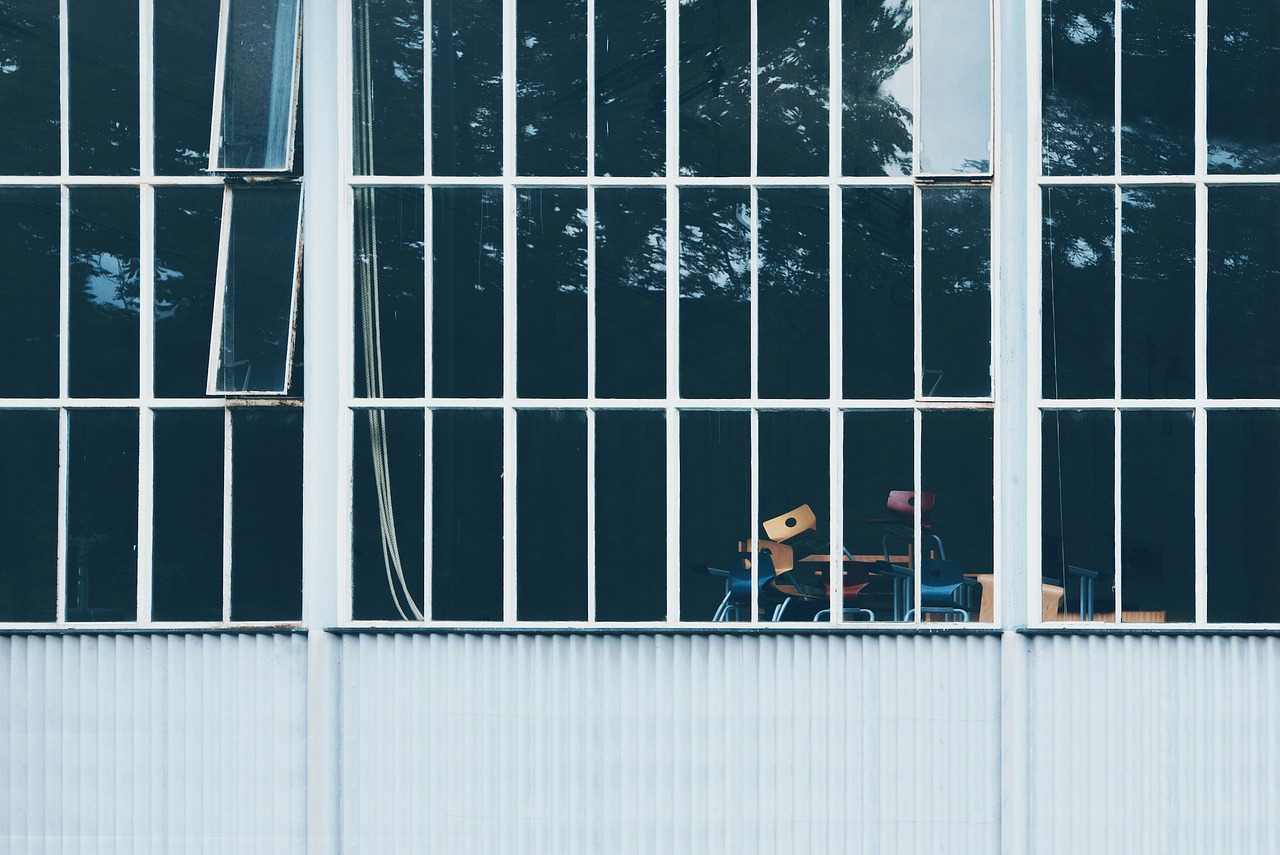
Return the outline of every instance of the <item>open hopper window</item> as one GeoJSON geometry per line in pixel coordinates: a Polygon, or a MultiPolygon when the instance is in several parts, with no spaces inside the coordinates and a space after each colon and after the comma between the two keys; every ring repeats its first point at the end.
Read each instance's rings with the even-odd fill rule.
{"type": "Polygon", "coordinates": [[[302,251],[301,236],[302,186],[292,183],[274,183],[268,186],[229,186],[225,190],[208,384],[208,394],[286,394],[290,388],[302,251]]]}
{"type": "Polygon", "coordinates": [[[290,172],[292,167],[301,52],[301,0],[222,0],[221,7],[209,170],[217,172],[290,172]]]}

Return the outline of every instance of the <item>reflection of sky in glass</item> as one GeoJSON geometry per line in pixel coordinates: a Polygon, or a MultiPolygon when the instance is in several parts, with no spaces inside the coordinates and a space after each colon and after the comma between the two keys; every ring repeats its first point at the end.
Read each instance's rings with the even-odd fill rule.
{"type": "Polygon", "coordinates": [[[987,0],[923,0],[920,11],[921,97],[919,124],[920,171],[928,173],[988,171],[991,153],[991,59],[989,6],[987,0]],[[981,170],[968,161],[983,163],[981,170]]]}
{"type": "Polygon", "coordinates": [[[85,278],[85,289],[95,303],[116,305],[128,309],[137,309],[136,300],[130,299],[122,292],[130,275],[127,266],[128,262],[106,252],[93,256],[91,263],[96,269],[85,278]]]}

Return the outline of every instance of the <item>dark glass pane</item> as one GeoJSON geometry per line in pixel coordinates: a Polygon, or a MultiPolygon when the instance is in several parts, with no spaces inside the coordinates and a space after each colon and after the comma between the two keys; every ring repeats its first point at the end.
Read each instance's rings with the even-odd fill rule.
{"type": "MultiPolygon", "coordinates": [[[[525,397],[586,397],[587,337],[586,193],[585,189],[549,188],[519,190],[519,240],[517,264],[517,290],[518,394],[525,397]]],[[[493,342],[485,341],[482,346],[492,348],[493,342]]]]}
{"type": "Polygon", "coordinates": [[[990,193],[984,189],[925,190],[922,195],[922,261],[921,280],[923,379],[922,389],[925,396],[985,396],[991,394],[991,254],[990,193]]]}
{"type": "Polygon", "coordinates": [[[828,151],[829,121],[829,4],[820,0],[792,0],[786,3],[757,3],[758,57],[757,61],[758,119],[758,172],[762,175],[825,175],[829,172],[828,151]]]}
{"type": "Polygon", "coordinates": [[[123,0],[117,3],[103,3],[98,0],[67,0],[69,69],[68,73],[70,170],[74,174],[103,174],[126,175],[139,173],[139,25],[138,0],[123,0]]]}
{"type": "Polygon", "coordinates": [[[502,170],[502,48],[502,0],[432,0],[432,148],[433,170],[436,175],[499,175],[502,170]]]}
{"type": "Polygon", "coordinates": [[[586,413],[579,410],[519,411],[517,425],[517,619],[522,620],[585,620],[587,616],[587,492],[586,413]]]}
{"type": "Polygon", "coordinates": [[[1114,170],[1115,132],[1114,71],[1115,41],[1113,0],[1056,0],[1045,7],[1042,22],[1042,162],[1044,174],[1055,175],[1111,174],[1114,170]]]}
{"type": "Polygon", "coordinates": [[[180,411],[155,411],[153,429],[154,468],[153,483],[152,581],[153,587],[152,616],[155,620],[217,621],[222,619],[224,415],[222,410],[180,411]]]}
{"type": "Polygon", "coordinates": [[[300,408],[276,407],[232,410],[232,578],[231,613],[232,620],[299,620],[302,612],[302,469],[303,417],[300,408]]]}
{"type": "Polygon", "coordinates": [[[1194,259],[1195,204],[1193,188],[1125,189],[1122,213],[1122,296],[1121,321],[1122,393],[1124,397],[1163,398],[1194,397],[1194,259]]]}
{"type": "Polygon", "coordinates": [[[666,75],[665,6],[661,0],[599,0],[595,6],[595,117],[596,173],[602,175],[653,176],[665,174],[666,75]]]}
{"type": "MultiPolygon", "coordinates": [[[[683,621],[710,621],[727,593],[726,579],[701,573],[699,568],[717,565],[736,553],[753,528],[750,518],[751,462],[749,413],[743,412],[718,412],[684,411],[680,413],[680,559],[681,565],[680,616],[683,621]]],[[[749,609],[744,609],[739,617],[749,619],[749,609]]]]}
{"type": "Polygon", "coordinates": [[[355,358],[354,381],[357,397],[417,397],[423,395],[425,370],[424,197],[422,188],[355,188],[355,247],[354,342],[355,358]]]}
{"type": "Polygon", "coordinates": [[[1280,577],[1264,557],[1280,553],[1280,494],[1275,487],[1280,481],[1280,413],[1273,411],[1209,411],[1208,420],[1207,619],[1211,622],[1272,622],[1280,620],[1280,577]]]}
{"type": "Polygon", "coordinates": [[[947,2],[925,2],[920,5],[919,31],[920,61],[919,170],[924,173],[986,173],[991,171],[992,137],[992,88],[991,3],[987,0],[951,0],[947,2]]]}
{"type": "Polygon", "coordinates": [[[1272,173],[1280,171],[1280,5],[1252,0],[1214,0],[1209,5],[1208,20],[1207,124],[1208,144],[1208,168],[1211,173],[1272,173]]]}
{"type": "Polygon", "coordinates": [[[1114,239],[1115,195],[1111,188],[1043,188],[1042,296],[1042,373],[1043,395],[1048,398],[1078,398],[1111,397],[1114,393],[1114,239]]]}
{"type": "Polygon", "coordinates": [[[914,219],[912,191],[908,188],[846,188],[843,192],[843,395],[848,398],[889,398],[908,399],[914,397],[914,219]]]}
{"type": "Polygon", "coordinates": [[[0,542],[5,543],[5,558],[0,563],[0,621],[52,621],[56,619],[58,496],[58,413],[54,411],[0,411],[0,542]]]}
{"type": "Polygon", "coordinates": [[[217,187],[157,187],[155,191],[155,305],[154,386],[156,394],[163,397],[201,397],[207,392],[209,348],[215,294],[223,191],[217,187]]]}
{"type": "Polygon", "coordinates": [[[215,375],[216,392],[287,392],[300,266],[299,225],[301,214],[301,186],[294,184],[236,187],[231,190],[230,222],[227,252],[223,259],[225,286],[222,299],[215,375]]]}
{"type": "Polygon", "coordinates": [[[495,188],[467,188],[433,188],[433,327],[432,351],[434,395],[442,396],[501,396],[503,385],[503,238],[502,191],[495,188]]]}
{"type": "Polygon", "coordinates": [[[656,188],[601,188],[596,191],[595,309],[596,313],[596,394],[602,397],[664,397],[666,386],[666,223],[664,190],[656,188]]]}
{"type": "Polygon", "coordinates": [[[358,0],[353,5],[353,82],[354,102],[353,169],[358,175],[421,175],[424,169],[423,0],[358,0]]]}
{"type": "Polygon", "coordinates": [[[679,161],[681,174],[721,176],[748,175],[750,171],[750,79],[751,56],[749,0],[683,0],[679,10],[680,54],[680,146],[679,161]]]}
{"type": "Polygon", "coordinates": [[[1122,34],[1123,49],[1122,92],[1122,171],[1132,174],[1173,174],[1193,172],[1195,58],[1194,54],[1195,0],[1126,0],[1123,9],[1122,34]]]}
{"type": "Polygon", "coordinates": [[[1129,412],[1121,413],[1122,487],[1121,513],[1122,529],[1121,560],[1123,620],[1132,622],[1193,621],[1195,616],[1194,422],[1191,412],[1129,412]]]}
{"type": "MultiPolygon", "coordinates": [[[[934,503],[928,515],[928,532],[940,539],[947,559],[959,562],[966,574],[989,574],[994,572],[994,512],[993,411],[951,410],[924,411],[922,418],[921,469],[921,492],[934,495],[934,503]]],[[[922,541],[923,554],[928,554],[930,542],[922,541]]],[[[921,504],[922,518],[925,505],[921,504]]]]}
{"type": "Polygon", "coordinates": [[[201,175],[208,168],[218,32],[219,2],[210,0],[153,0],[154,130],[154,163],[156,173],[166,175],[201,175]]]}
{"type": "Polygon", "coordinates": [[[138,518],[138,411],[129,409],[113,410],[76,410],[70,411],[68,480],[66,592],[66,618],[70,621],[124,621],[136,619],[138,518]]]}
{"type": "Polygon", "coordinates": [[[0,29],[0,101],[4,106],[4,119],[0,124],[0,174],[58,174],[60,170],[59,97],[60,84],[59,7],[57,0],[4,0],[0,5],[0,17],[5,23],[0,29]]]}
{"type": "Polygon", "coordinates": [[[1209,191],[1208,244],[1209,264],[1207,306],[1207,369],[1208,395],[1218,398],[1280,397],[1280,308],[1280,190],[1274,187],[1212,187],[1209,191]]]}
{"type": "Polygon", "coordinates": [[[517,7],[517,170],[520,175],[581,175],[586,173],[586,0],[521,0],[517,7]]]}
{"type": "MultiPolygon", "coordinates": [[[[829,564],[831,532],[829,436],[831,416],[825,411],[766,411],[759,414],[759,511],[761,520],[771,520],[808,504],[816,517],[816,529],[798,532],[785,540],[792,549],[793,569],[786,570],[786,564],[774,553],[774,570],[780,577],[776,583],[767,584],[762,591],[766,618],[773,618],[775,606],[790,597],[779,618],[783,620],[812,622],[819,612],[829,608],[829,564]]],[[[760,527],[756,535],[769,541],[769,532],[760,527]]]]}
{"type": "Polygon", "coordinates": [[[842,105],[843,109],[843,173],[854,176],[909,175],[912,169],[915,63],[912,42],[912,3],[908,0],[844,0],[842,9],[843,23],[842,105]]]}
{"type": "Polygon", "coordinates": [[[1107,411],[1051,411],[1042,414],[1042,574],[1047,600],[1043,617],[1048,620],[1079,620],[1081,613],[1081,580],[1093,575],[1095,613],[1112,611],[1115,557],[1114,544],[1114,463],[1115,458],[1113,412],[1107,411]],[[1087,571],[1083,576],[1075,567],[1087,571]]]}
{"type": "Polygon", "coordinates": [[[680,193],[681,212],[680,233],[679,375],[681,396],[689,398],[747,397],[750,393],[750,193],[744,188],[685,188],[680,193]]]}
{"type": "Polygon", "coordinates": [[[223,89],[218,95],[221,99],[218,150],[212,168],[283,171],[290,169],[293,155],[291,134],[294,120],[294,91],[300,55],[300,0],[228,0],[223,89]]]}
{"type": "Polygon", "coordinates": [[[5,262],[0,268],[0,367],[0,395],[16,397],[57,397],[59,380],[59,301],[60,195],[57,188],[13,188],[0,190],[0,256],[5,262]]]}
{"type": "MultiPolygon", "coordinates": [[[[844,547],[857,563],[865,564],[888,559],[900,568],[910,567],[913,541],[912,522],[889,510],[890,493],[914,490],[914,438],[913,415],[910,410],[891,411],[853,411],[844,413],[844,547]]],[[[866,609],[879,621],[901,620],[910,606],[910,592],[905,580],[888,573],[853,566],[847,570],[844,608],[866,609]]]]}
{"type": "Polygon", "coordinates": [[[352,617],[359,620],[419,619],[423,609],[424,571],[424,413],[416,410],[354,410],[353,415],[352,524],[352,617]]]}
{"type": "Polygon", "coordinates": [[[135,188],[77,188],[71,191],[70,256],[69,379],[70,395],[78,397],[135,397],[138,393],[140,315],[139,292],[139,191],[135,188]]]}
{"type": "Polygon", "coordinates": [[[779,398],[826,398],[830,394],[829,347],[829,244],[828,191],[824,189],[769,189],[759,192],[759,368],[759,396],[779,398]]]}
{"type": "Polygon", "coordinates": [[[437,620],[503,620],[503,420],[501,411],[437,410],[432,415],[433,454],[432,579],[432,617],[437,620]]]}
{"type": "Polygon", "coordinates": [[[603,621],[658,621],[666,618],[666,483],[665,414],[660,411],[598,411],[595,420],[595,447],[596,619],[603,621]]]}

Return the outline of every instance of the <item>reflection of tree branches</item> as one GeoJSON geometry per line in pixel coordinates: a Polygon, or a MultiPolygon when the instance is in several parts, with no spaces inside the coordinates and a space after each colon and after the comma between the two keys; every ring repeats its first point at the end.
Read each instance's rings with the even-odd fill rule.
{"type": "Polygon", "coordinates": [[[844,5],[843,109],[845,125],[845,173],[860,175],[879,174],[909,174],[911,170],[912,116],[909,106],[903,106],[889,89],[889,83],[913,60],[911,4],[906,0],[853,0],[844,5]]]}

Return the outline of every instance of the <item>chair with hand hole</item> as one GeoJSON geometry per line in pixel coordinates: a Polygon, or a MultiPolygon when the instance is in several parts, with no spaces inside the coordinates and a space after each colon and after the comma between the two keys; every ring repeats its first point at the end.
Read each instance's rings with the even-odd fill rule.
{"type": "MultiPolygon", "coordinates": [[[[751,551],[740,551],[729,555],[721,561],[703,566],[702,571],[710,575],[726,577],[725,596],[711,618],[712,622],[740,621],[749,618],[752,594],[751,551]]],[[[776,577],[773,561],[770,553],[762,549],[759,553],[759,566],[755,582],[761,594],[776,577]]],[[[775,608],[775,613],[781,606],[775,608]]]]}
{"type": "MultiPolygon", "coordinates": [[[[945,620],[957,618],[962,621],[971,621],[980,591],[980,583],[965,576],[958,561],[942,559],[926,559],[921,563],[920,586],[921,614],[942,614],[945,620]]],[[[907,610],[904,620],[911,620],[916,610],[912,608],[907,610]]]]}

